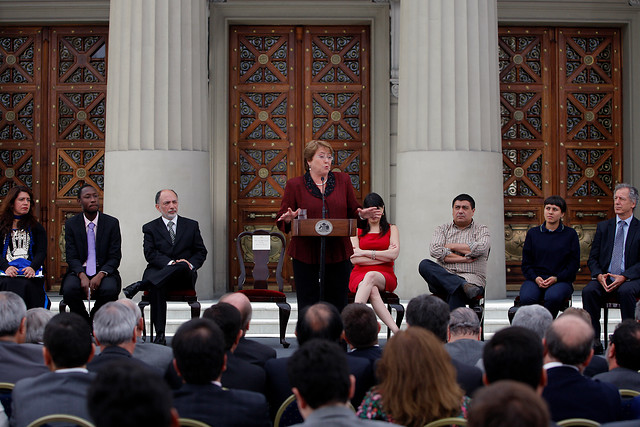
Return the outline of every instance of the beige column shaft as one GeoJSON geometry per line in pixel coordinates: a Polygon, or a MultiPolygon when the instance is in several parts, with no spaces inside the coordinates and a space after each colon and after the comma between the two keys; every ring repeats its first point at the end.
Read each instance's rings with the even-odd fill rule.
{"type": "Polygon", "coordinates": [[[417,271],[419,261],[430,256],[428,248],[435,226],[452,220],[451,200],[460,193],[469,193],[476,201],[475,220],[490,227],[492,247],[489,263],[487,294],[491,297],[505,296],[505,287],[501,141],[499,130],[499,98],[497,51],[497,0],[402,0],[401,5],[398,127],[397,182],[397,218],[401,236],[401,253],[398,260],[399,288],[402,297],[409,298],[429,290],[417,271]]]}
{"type": "MultiPolygon", "coordinates": [[[[208,63],[207,23],[208,9],[207,0],[111,0],[108,61],[107,113],[105,176],[105,211],[120,218],[123,257],[120,269],[124,285],[140,279],[146,263],[142,251],[142,225],[160,215],[154,207],[154,194],[161,188],[173,188],[179,195],[179,214],[198,220],[208,249],[212,249],[211,183],[210,175],[208,89],[207,75],[208,63]]],[[[203,298],[210,298],[213,294],[211,262],[207,262],[199,272],[198,293],[203,298]]]]}

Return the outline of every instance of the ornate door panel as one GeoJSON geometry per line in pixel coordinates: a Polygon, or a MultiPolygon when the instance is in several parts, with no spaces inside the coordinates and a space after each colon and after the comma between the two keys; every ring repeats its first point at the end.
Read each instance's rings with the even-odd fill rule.
{"type": "MultiPolygon", "coordinates": [[[[362,199],[369,190],[368,81],[368,27],[296,27],[292,26],[258,27],[235,26],[230,28],[230,196],[230,283],[237,287],[238,268],[234,238],[242,231],[259,228],[270,230],[275,229],[275,217],[288,179],[304,173],[303,149],[306,142],[312,139],[323,139],[332,142],[336,155],[334,170],[350,173],[358,199],[362,199]]],[[[283,272],[287,291],[292,289],[292,270],[288,261],[283,272]]],[[[277,240],[273,240],[273,255],[278,253],[277,240]]]]}
{"type": "Polygon", "coordinates": [[[522,247],[527,229],[544,221],[542,201],[553,193],[563,196],[569,205],[564,221],[578,230],[581,248],[581,267],[576,285],[582,287],[590,279],[586,264],[597,221],[613,214],[612,203],[613,189],[622,176],[622,135],[620,87],[620,44],[619,29],[542,28],[521,28],[505,27],[499,29],[501,99],[507,276],[507,289],[518,289],[523,279],[520,269],[522,247]]]}
{"type": "Polygon", "coordinates": [[[78,211],[76,200],[77,189],[85,182],[93,183],[102,193],[103,185],[103,169],[105,116],[107,26],[99,27],[51,27],[29,28],[8,27],[0,28],[0,198],[4,197],[12,186],[20,184],[26,185],[34,191],[36,212],[47,230],[48,240],[48,258],[45,266],[50,287],[57,287],[66,268],[64,261],[64,219],[78,211]]]}

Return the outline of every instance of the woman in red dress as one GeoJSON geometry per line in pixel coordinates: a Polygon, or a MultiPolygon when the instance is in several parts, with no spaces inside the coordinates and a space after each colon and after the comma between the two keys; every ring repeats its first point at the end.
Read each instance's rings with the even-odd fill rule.
{"type": "Polygon", "coordinates": [[[355,293],[355,303],[365,303],[369,301],[378,316],[392,332],[396,333],[399,329],[385,306],[380,293],[384,291],[393,292],[397,286],[397,279],[394,273],[394,261],[399,253],[399,233],[397,227],[388,223],[384,209],[384,203],[381,197],[376,193],[371,193],[365,197],[363,204],[365,208],[376,207],[381,214],[368,219],[367,224],[363,229],[359,229],[359,236],[351,238],[353,246],[354,253],[351,257],[351,261],[354,265],[349,282],[349,290],[355,293]]]}

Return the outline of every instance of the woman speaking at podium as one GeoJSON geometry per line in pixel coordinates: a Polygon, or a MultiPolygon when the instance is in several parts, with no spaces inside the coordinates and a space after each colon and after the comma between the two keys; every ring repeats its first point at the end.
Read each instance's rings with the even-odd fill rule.
{"type": "MultiPolygon", "coordinates": [[[[304,175],[288,180],[277,217],[277,227],[286,234],[291,231],[291,221],[300,215],[300,210],[305,208],[308,219],[323,218],[323,209],[326,219],[345,219],[352,218],[362,220],[361,226],[365,225],[364,220],[382,215],[376,207],[362,209],[355,197],[349,175],[341,172],[331,172],[334,150],[328,142],[320,140],[309,141],[304,150],[304,157],[307,171],[304,175]]],[[[293,259],[293,271],[297,293],[298,313],[306,306],[314,304],[320,300],[319,278],[321,237],[293,236],[287,252],[293,259]]],[[[348,285],[351,268],[350,256],[354,253],[349,236],[326,238],[325,257],[324,300],[336,306],[339,311],[346,305],[348,285]]]]}

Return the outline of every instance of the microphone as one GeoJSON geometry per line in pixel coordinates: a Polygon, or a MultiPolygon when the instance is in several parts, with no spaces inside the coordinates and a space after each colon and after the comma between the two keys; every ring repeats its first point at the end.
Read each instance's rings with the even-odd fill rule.
{"type": "Polygon", "coordinates": [[[326,215],[325,198],[324,190],[325,182],[325,178],[323,177],[321,177],[322,189],[322,219],[325,219],[326,215]]]}

